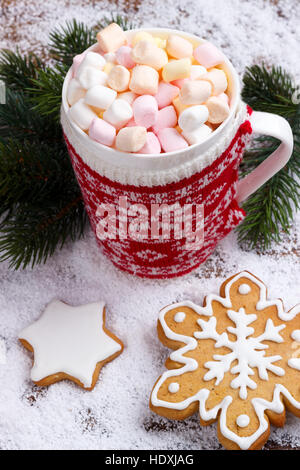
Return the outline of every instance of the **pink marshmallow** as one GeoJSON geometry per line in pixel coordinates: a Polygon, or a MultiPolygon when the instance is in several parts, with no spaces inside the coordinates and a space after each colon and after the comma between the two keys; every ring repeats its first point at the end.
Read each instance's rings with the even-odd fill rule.
{"type": "Polygon", "coordinates": [[[132,48],[128,46],[121,46],[116,52],[116,59],[119,64],[129,69],[133,68],[136,64],[133,60],[132,61],[131,54],[132,48]]]}
{"type": "Polygon", "coordinates": [[[159,110],[156,122],[154,126],[153,127],[153,131],[156,135],[161,129],[175,127],[177,123],[177,114],[175,110],[174,106],[171,105],[166,107],[159,110]]]}
{"type": "Polygon", "coordinates": [[[145,154],[159,154],[161,151],[161,146],[159,140],[155,135],[153,132],[148,132],[147,135],[147,139],[145,144],[142,148],[138,153],[145,154]]]}
{"type": "Polygon", "coordinates": [[[158,131],[158,137],[162,147],[165,152],[169,152],[176,151],[184,149],[188,147],[188,143],[187,142],[176,129],[172,128],[166,128],[158,131]]]}
{"type": "Polygon", "coordinates": [[[75,56],[74,57],[73,59],[72,72],[73,77],[75,77],[77,73],[79,66],[83,60],[86,54],[86,51],[82,53],[75,56]]]}
{"type": "Polygon", "coordinates": [[[155,98],[158,104],[158,109],[163,108],[171,104],[173,100],[179,93],[179,88],[170,83],[160,82],[158,86],[158,91],[156,95],[155,94],[155,98]]]}
{"type": "Polygon", "coordinates": [[[89,137],[94,140],[104,145],[108,146],[112,146],[114,142],[116,135],[116,131],[115,127],[110,124],[102,119],[95,117],[91,123],[89,129],[89,137]]]}
{"type": "Polygon", "coordinates": [[[205,66],[203,67],[209,68],[213,67],[223,62],[224,62],[224,55],[212,44],[208,42],[205,42],[194,49],[194,54],[193,52],[194,57],[200,65],[205,66]]]}
{"type": "Polygon", "coordinates": [[[189,78],[183,78],[185,79],[181,79],[175,80],[171,82],[172,84],[173,85],[181,89],[184,84],[185,83],[191,79],[189,78]]]}
{"type": "Polygon", "coordinates": [[[141,126],[146,128],[152,127],[156,122],[158,114],[158,107],[156,99],[150,95],[142,95],[135,99],[132,106],[133,112],[133,116],[137,126],[141,126]]]}

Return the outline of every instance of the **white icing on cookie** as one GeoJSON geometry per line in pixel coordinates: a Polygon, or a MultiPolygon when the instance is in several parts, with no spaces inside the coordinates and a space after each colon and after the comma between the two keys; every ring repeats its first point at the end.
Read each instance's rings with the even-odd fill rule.
{"type": "Polygon", "coordinates": [[[294,330],[291,334],[292,339],[298,342],[300,342],[300,330],[294,330]]]}
{"type": "Polygon", "coordinates": [[[74,307],[68,305],[58,300],[54,300],[47,307],[39,319],[20,333],[19,338],[27,341],[34,348],[34,363],[31,373],[32,380],[37,382],[50,375],[64,373],[76,378],[87,388],[91,387],[93,376],[97,363],[106,359],[121,350],[121,345],[105,333],[103,329],[103,315],[104,303],[100,302],[74,307]]]}
{"type": "Polygon", "coordinates": [[[177,312],[174,317],[174,321],[177,323],[181,323],[185,320],[186,316],[187,315],[183,312],[177,312]]]}
{"type": "Polygon", "coordinates": [[[173,382],[169,384],[168,389],[170,393],[176,393],[178,392],[180,387],[178,383],[177,382],[173,382]]]}
{"type": "Polygon", "coordinates": [[[236,420],[236,424],[241,428],[247,427],[249,425],[250,419],[248,415],[242,414],[238,416],[236,420]]]}
{"type": "Polygon", "coordinates": [[[238,292],[243,295],[244,295],[248,294],[251,290],[251,288],[248,284],[244,283],[244,284],[239,285],[238,292]]]}
{"type": "MultiPolygon", "coordinates": [[[[227,423],[227,411],[233,399],[230,395],[225,396],[221,402],[211,409],[206,409],[206,403],[210,395],[210,391],[205,388],[200,389],[195,395],[186,398],[180,402],[171,402],[158,398],[158,393],[165,380],[183,375],[188,372],[195,371],[198,367],[198,362],[194,359],[187,356],[187,352],[194,350],[197,346],[197,340],[193,337],[176,333],[170,329],[165,320],[165,316],[171,309],[184,307],[188,307],[194,310],[199,316],[212,317],[213,313],[212,302],[215,300],[228,309],[232,309],[232,305],[230,297],[230,290],[232,285],[240,279],[245,278],[259,287],[260,293],[260,298],[256,306],[256,310],[263,310],[268,307],[276,305],[278,318],[283,321],[289,321],[295,318],[300,312],[300,305],[296,305],[293,309],[288,312],[284,312],[282,303],[279,299],[271,300],[267,300],[267,295],[266,286],[254,276],[247,272],[241,272],[232,278],[225,286],[225,297],[213,294],[208,295],[206,299],[206,307],[199,306],[189,301],[178,303],[167,307],[160,312],[159,320],[167,338],[186,344],[181,348],[174,351],[170,354],[170,359],[183,365],[181,368],[165,371],[161,376],[153,389],[151,396],[151,401],[154,407],[163,407],[176,410],[185,410],[192,402],[199,401],[199,413],[202,420],[207,421],[216,420],[219,414],[219,422],[221,434],[226,438],[234,442],[242,449],[249,449],[253,443],[259,439],[269,428],[269,422],[265,416],[265,410],[270,410],[278,414],[284,412],[284,406],[282,402],[282,395],[297,409],[300,410],[300,403],[290,393],[284,385],[280,384],[275,385],[272,402],[259,397],[251,399],[251,403],[258,419],[259,425],[257,429],[249,436],[240,436],[228,428],[227,423]]],[[[280,337],[278,331],[273,331],[274,337],[280,337]]],[[[268,329],[266,324],[264,335],[268,329]]],[[[267,334],[271,334],[270,328],[267,334]]],[[[268,349],[268,344],[264,346],[268,349]]]]}

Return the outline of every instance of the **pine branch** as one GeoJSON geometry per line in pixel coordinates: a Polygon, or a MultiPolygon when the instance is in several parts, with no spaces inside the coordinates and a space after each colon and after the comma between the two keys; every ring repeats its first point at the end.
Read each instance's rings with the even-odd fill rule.
{"type": "Polygon", "coordinates": [[[81,53],[96,42],[96,35],[94,30],[90,28],[82,22],[78,22],[74,19],[71,21],[66,23],[66,25],[55,29],[54,31],[50,33],[50,52],[55,60],[68,69],[72,64],[74,56],[81,53]]]}
{"type": "Polygon", "coordinates": [[[10,89],[14,91],[23,92],[32,86],[32,80],[37,79],[40,71],[46,69],[44,64],[34,53],[30,53],[26,56],[21,56],[19,52],[13,52],[5,49],[0,52],[0,78],[6,85],[10,89]]]}
{"type": "Polygon", "coordinates": [[[40,70],[38,79],[31,80],[34,86],[29,90],[32,94],[32,101],[35,105],[35,109],[43,116],[52,117],[55,121],[59,122],[60,118],[60,113],[62,89],[65,75],[64,71],[62,67],[56,66],[56,68],[50,68],[48,67],[44,70],[40,70]]]}
{"type": "MultiPolygon", "coordinates": [[[[279,67],[274,67],[268,72],[264,66],[260,67],[256,65],[247,69],[244,78],[243,99],[256,110],[277,113],[289,120],[292,128],[294,137],[294,148],[292,156],[285,167],[247,199],[243,206],[247,214],[242,224],[237,228],[239,242],[250,249],[257,248],[264,250],[270,247],[272,242],[279,243],[282,239],[282,232],[289,233],[293,218],[294,211],[300,207],[300,105],[293,102],[292,97],[298,89],[293,83],[291,77],[279,67]]],[[[254,140],[255,148],[245,154],[243,162],[241,166],[242,176],[246,175],[263,161],[278,147],[279,143],[277,139],[270,137],[261,137],[254,140]]]]}

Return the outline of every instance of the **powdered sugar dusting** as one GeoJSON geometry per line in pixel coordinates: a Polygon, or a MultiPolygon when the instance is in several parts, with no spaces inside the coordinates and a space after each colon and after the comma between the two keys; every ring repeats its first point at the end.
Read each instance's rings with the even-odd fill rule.
{"type": "MultiPolygon", "coordinates": [[[[300,251],[300,215],[298,215],[291,235],[265,253],[243,251],[237,246],[235,234],[231,234],[219,244],[217,249],[207,262],[189,276],[168,281],[152,281],[138,279],[120,272],[103,256],[90,230],[84,240],[66,246],[43,266],[18,272],[10,271],[7,263],[0,264],[1,287],[0,294],[1,328],[0,340],[4,340],[6,348],[6,364],[0,364],[0,448],[76,449],[216,449],[220,447],[216,436],[215,425],[201,428],[197,416],[180,423],[155,416],[149,409],[148,402],[153,384],[160,373],[169,351],[157,340],[156,323],[159,310],[167,304],[187,298],[200,302],[207,293],[217,291],[221,282],[229,275],[245,269],[254,273],[267,284],[271,298],[282,297],[288,309],[299,301],[300,251]],[[23,328],[38,318],[45,307],[53,298],[59,298],[73,305],[103,300],[107,303],[107,327],[125,343],[125,349],[121,356],[103,368],[98,384],[92,392],[85,392],[69,382],[59,383],[47,388],[36,388],[29,380],[31,356],[17,341],[17,335],[23,328]]],[[[74,17],[92,25],[110,12],[128,12],[139,25],[178,27],[210,39],[230,57],[240,73],[249,65],[262,58],[268,63],[281,64],[300,79],[298,55],[300,7],[297,1],[279,1],[255,0],[251,2],[234,0],[226,1],[182,0],[104,1],[71,0],[63,3],[56,0],[47,3],[34,0],[3,0],[0,12],[0,46],[14,48],[18,45],[22,51],[30,49],[47,54],[46,46],[49,31],[66,20],[74,17]]],[[[268,447],[285,446],[300,447],[300,421],[288,413],[287,424],[283,429],[273,429],[268,447]]]]}

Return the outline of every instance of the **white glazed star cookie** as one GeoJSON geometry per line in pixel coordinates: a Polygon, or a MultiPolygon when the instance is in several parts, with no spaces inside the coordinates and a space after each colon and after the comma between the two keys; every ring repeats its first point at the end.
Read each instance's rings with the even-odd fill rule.
{"type": "Polygon", "coordinates": [[[228,449],[260,449],[270,435],[270,423],[282,427],[285,420],[285,407],[300,418],[300,305],[295,306],[289,313],[284,312],[281,300],[268,300],[266,287],[262,282],[248,272],[242,272],[225,281],[221,287],[219,295],[208,295],[202,308],[190,302],[184,302],[168,306],[160,312],[158,324],[158,337],[165,345],[175,350],[166,362],[167,371],[158,379],[153,389],[150,400],[150,408],[157,413],[171,419],[183,419],[199,411],[201,425],[207,425],[218,419],[218,436],[221,443],[228,449]]]}
{"type": "Polygon", "coordinates": [[[23,330],[19,335],[19,339],[26,348],[34,352],[34,362],[31,372],[31,377],[35,384],[41,386],[46,386],[64,379],[68,379],[88,390],[92,390],[97,381],[100,371],[104,364],[112,360],[122,352],[123,348],[122,342],[105,328],[105,312],[104,303],[99,302],[73,307],[55,299],[46,308],[39,320],[23,330]]]}

